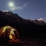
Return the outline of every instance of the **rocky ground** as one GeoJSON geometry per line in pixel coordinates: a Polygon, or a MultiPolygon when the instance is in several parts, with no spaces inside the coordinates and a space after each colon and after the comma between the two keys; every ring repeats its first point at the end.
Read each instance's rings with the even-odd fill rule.
{"type": "Polygon", "coordinates": [[[22,38],[24,39],[21,41],[21,46],[46,46],[46,39],[42,39],[34,38],[24,38],[26,39],[22,38]]]}
{"type": "MultiPolygon", "coordinates": [[[[21,38],[21,41],[20,44],[18,44],[19,46],[46,46],[46,39],[38,39],[38,38],[21,38]]],[[[13,43],[10,43],[6,45],[5,46],[15,46],[16,44],[13,43]]],[[[4,45],[3,46],[4,46],[4,45]]]]}

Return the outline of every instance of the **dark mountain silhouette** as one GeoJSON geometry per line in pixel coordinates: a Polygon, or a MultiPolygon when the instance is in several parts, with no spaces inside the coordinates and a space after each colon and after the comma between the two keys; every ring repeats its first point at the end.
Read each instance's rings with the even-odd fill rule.
{"type": "Polygon", "coordinates": [[[23,17],[20,17],[16,12],[15,14],[11,12],[4,12],[0,11],[0,27],[8,25],[13,27],[17,29],[19,33],[20,36],[23,37],[31,37],[42,38],[46,38],[46,23],[45,22],[41,22],[37,20],[33,20],[27,19],[28,20],[21,18],[23,17]]]}

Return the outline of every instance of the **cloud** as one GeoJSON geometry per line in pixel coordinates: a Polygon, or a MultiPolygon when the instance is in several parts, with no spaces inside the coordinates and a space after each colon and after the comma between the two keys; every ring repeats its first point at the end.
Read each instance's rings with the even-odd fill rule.
{"type": "MultiPolygon", "coordinates": [[[[27,6],[27,3],[26,3],[21,6],[14,6],[16,7],[12,6],[14,7],[9,7],[10,10],[21,10],[22,9],[26,6],[27,6]]],[[[6,11],[2,11],[4,12],[8,12],[9,10],[4,10],[6,11]]]]}
{"type": "Polygon", "coordinates": [[[27,6],[27,4],[22,5],[25,6],[27,6]]]}
{"type": "Polygon", "coordinates": [[[23,7],[17,7],[17,9],[23,9],[23,7]]]}
{"type": "Polygon", "coordinates": [[[8,9],[12,10],[15,10],[15,7],[11,7],[8,9]]]}
{"type": "Polygon", "coordinates": [[[21,6],[11,7],[8,9],[13,10],[18,10],[23,9],[26,5],[27,7],[27,3],[25,3],[25,4],[21,6]]]}
{"type": "Polygon", "coordinates": [[[21,9],[24,7],[10,7],[10,10],[14,10],[21,9]]]}

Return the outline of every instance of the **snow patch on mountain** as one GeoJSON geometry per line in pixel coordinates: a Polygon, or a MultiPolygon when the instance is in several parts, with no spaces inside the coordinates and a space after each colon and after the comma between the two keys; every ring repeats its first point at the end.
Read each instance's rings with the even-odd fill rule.
{"type": "Polygon", "coordinates": [[[42,18],[40,18],[36,20],[42,21],[40,20],[44,21],[44,19],[42,18]]]}
{"type": "Polygon", "coordinates": [[[44,21],[46,24],[46,20],[42,18],[36,19],[39,21],[44,21]]]}

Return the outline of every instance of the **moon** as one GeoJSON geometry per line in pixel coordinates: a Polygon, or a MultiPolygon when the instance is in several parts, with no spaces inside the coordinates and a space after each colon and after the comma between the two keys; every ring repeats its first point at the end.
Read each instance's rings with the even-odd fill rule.
{"type": "Polygon", "coordinates": [[[14,7],[14,3],[13,2],[9,2],[8,5],[10,7],[14,7]]]}

